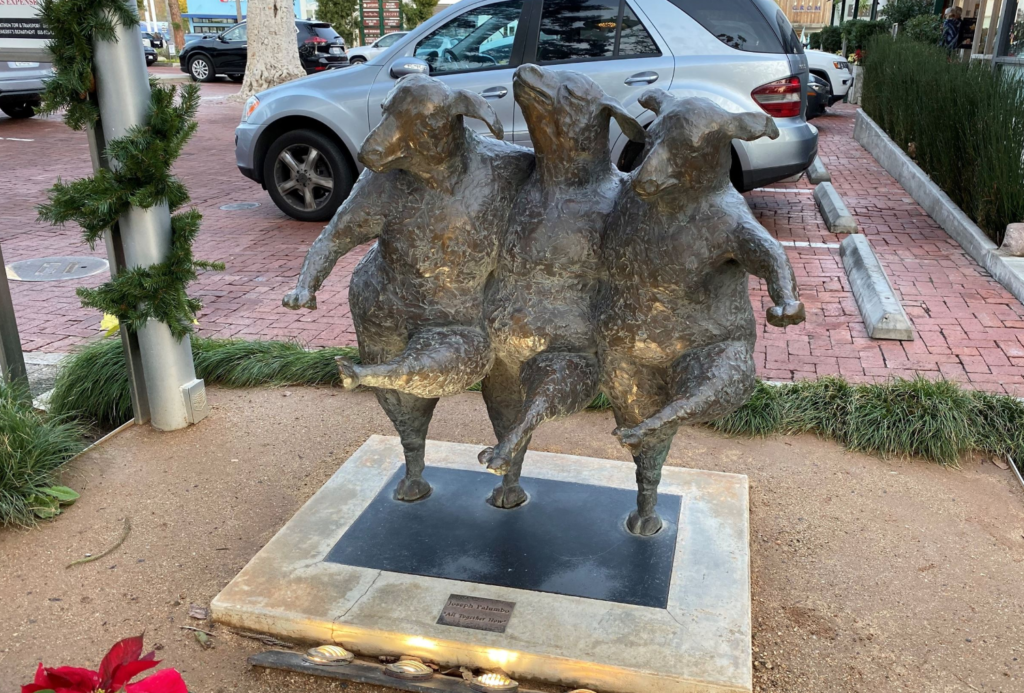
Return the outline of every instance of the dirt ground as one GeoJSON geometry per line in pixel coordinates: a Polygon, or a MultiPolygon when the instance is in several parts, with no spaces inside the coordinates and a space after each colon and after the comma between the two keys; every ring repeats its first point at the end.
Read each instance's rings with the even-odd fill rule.
{"type": "MultiPolygon", "coordinates": [[[[1024,691],[1024,494],[1012,473],[978,460],[950,470],[918,460],[884,461],[805,436],[764,440],[730,439],[703,429],[684,429],[676,439],[670,464],[747,474],[751,481],[751,502],[755,691],[797,693],[906,691],[911,693],[1024,691]]],[[[342,690],[352,693],[383,693],[385,689],[248,669],[244,659],[265,646],[188,617],[189,604],[206,605],[371,433],[393,434],[371,394],[309,388],[238,390],[210,389],[213,414],[199,426],[169,435],[134,426],[73,462],[65,482],[83,492],[81,500],[56,521],[32,530],[0,529],[0,693],[12,693],[30,679],[37,662],[94,666],[113,641],[142,631],[165,664],[178,668],[195,693],[299,693],[342,690]],[[104,559],[66,569],[65,564],[108,546],[119,536],[126,516],[134,528],[122,547],[104,559]],[[185,626],[209,628],[216,647],[204,651],[185,626]]],[[[628,460],[609,433],[614,426],[608,413],[587,413],[545,426],[535,436],[534,449],[628,460]]],[[[492,437],[479,396],[468,392],[439,405],[430,434],[434,439],[490,445],[492,437]]]]}

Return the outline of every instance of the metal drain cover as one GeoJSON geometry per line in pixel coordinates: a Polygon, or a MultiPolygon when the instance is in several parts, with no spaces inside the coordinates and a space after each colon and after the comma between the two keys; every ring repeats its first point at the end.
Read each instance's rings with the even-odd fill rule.
{"type": "Polygon", "coordinates": [[[238,203],[233,203],[220,206],[220,209],[226,211],[237,211],[257,208],[261,204],[256,202],[240,202],[238,203]]]}
{"type": "Polygon", "coordinates": [[[107,260],[101,258],[87,257],[63,256],[24,260],[11,263],[6,266],[6,274],[8,279],[16,281],[51,281],[76,279],[107,271],[109,267],[107,260]]]}

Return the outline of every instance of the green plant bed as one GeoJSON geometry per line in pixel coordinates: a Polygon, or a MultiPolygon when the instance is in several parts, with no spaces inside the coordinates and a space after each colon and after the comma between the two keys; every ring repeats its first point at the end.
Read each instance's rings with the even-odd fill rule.
{"type": "Polygon", "coordinates": [[[866,113],[905,151],[912,151],[917,165],[997,244],[1001,244],[1007,224],[1024,221],[1024,118],[1024,83],[998,75],[983,61],[959,61],[951,58],[943,49],[915,40],[878,36],[871,39],[866,56],[862,105],[866,113]]]}
{"type": "MultiPolygon", "coordinates": [[[[736,412],[709,425],[727,434],[758,436],[810,433],[838,442],[850,449],[886,456],[918,456],[944,464],[953,464],[970,452],[1012,457],[1019,465],[1024,458],[1024,403],[1012,397],[966,390],[949,381],[893,379],[881,384],[852,385],[835,376],[775,386],[760,381],[748,403],[736,412]]],[[[353,347],[331,348],[309,351],[291,342],[196,339],[192,342],[197,374],[209,385],[248,387],[264,385],[335,385],[339,379],[334,359],[338,355],[358,358],[353,347]]],[[[107,339],[92,344],[65,361],[51,398],[51,411],[61,416],[75,416],[109,430],[131,418],[131,404],[120,339],[107,339]]],[[[611,403],[601,394],[591,404],[590,409],[608,409],[611,403]]]]}
{"type": "Polygon", "coordinates": [[[60,505],[73,501],[78,496],[73,491],[55,485],[60,467],[84,447],[83,426],[68,418],[41,415],[34,411],[26,393],[0,385],[0,526],[31,524],[38,517],[51,517],[59,512],[60,505]]]}

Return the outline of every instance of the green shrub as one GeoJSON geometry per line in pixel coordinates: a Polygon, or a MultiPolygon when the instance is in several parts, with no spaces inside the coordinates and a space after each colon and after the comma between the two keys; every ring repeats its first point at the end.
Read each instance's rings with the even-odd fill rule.
{"type": "Polygon", "coordinates": [[[813,32],[808,36],[808,48],[814,50],[821,50],[821,31],[813,32]]]}
{"type": "Polygon", "coordinates": [[[899,37],[931,45],[938,45],[942,31],[942,19],[936,15],[919,15],[908,20],[901,25],[898,33],[899,37]]]}
{"type": "Polygon", "coordinates": [[[833,53],[838,53],[842,48],[842,30],[837,26],[824,26],[820,32],[820,46],[822,51],[833,53]]]}
{"type": "MultiPolygon", "coordinates": [[[[209,384],[230,387],[248,387],[260,385],[300,385],[334,384],[340,381],[334,358],[339,355],[358,358],[357,350],[351,347],[329,348],[309,352],[296,343],[275,341],[248,341],[213,339],[197,337],[192,339],[192,347],[197,376],[209,384]]],[[[122,341],[118,338],[108,338],[91,344],[64,361],[49,402],[51,412],[58,415],[72,415],[105,430],[112,430],[133,417],[129,384],[123,357],[122,341]]]]}
{"type": "Polygon", "coordinates": [[[77,494],[61,487],[54,487],[59,468],[70,458],[84,447],[82,427],[68,418],[40,415],[33,410],[30,400],[24,392],[0,385],[0,526],[31,524],[36,517],[49,517],[59,512],[60,503],[73,501],[77,494]]]}
{"type": "Polygon", "coordinates": [[[885,21],[879,20],[849,19],[841,25],[842,36],[846,38],[848,51],[866,49],[871,38],[879,34],[883,34],[889,31],[889,26],[885,21]]]}
{"type": "Polygon", "coordinates": [[[937,17],[934,13],[934,3],[930,0],[889,0],[879,12],[879,17],[889,25],[899,24],[901,33],[907,22],[916,17],[929,15],[937,17]]]}
{"type": "Polygon", "coordinates": [[[1024,117],[1024,85],[1019,81],[1005,80],[978,61],[951,62],[943,49],[907,39],[894,41],[884,36],[871,40],[866,59],[862,107],[895,142],[905,150],[914,142],[917,163],[995,243],[1000,244],[1007,224],[1024,220],[1024,117]]]}

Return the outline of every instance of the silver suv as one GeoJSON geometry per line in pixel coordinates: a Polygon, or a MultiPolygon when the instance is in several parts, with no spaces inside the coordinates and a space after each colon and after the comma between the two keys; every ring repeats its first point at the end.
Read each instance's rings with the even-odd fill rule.
{"type": "Polygon", "coordinates": [[[29,118],[35,114],[34,107],[40,104],[40,96],[44,89],[44,80],[52,75],[52,67],[50,63],[3,61],[0,64],[0,111],[12,118],[29,118]]]}
{"type": "MultiPolygon", "coordinates": [[[[646,126],[655,116],[636,102],[645,89],[654,84],[681,96],[702,95],[735,112],[763,110],[775,117],[781,136],[775,141],[734,142],[733,183],[742,191],[764,186],[804,170],[817,153],[817,130],[803,118],[809,68],[800,42],[774,0],[463,0],[421,25],[365,64],[293,81],[254,96],[246,104],[236,135],[236,163],[243,174],[261,183],[286,215],[309,221],[329,219],[348,194],[360,168],[356,156],[361,142],[380,119],[380,105],[399,77],[413,72],[428,73],[454,87],[475,91],[488,99],[503,123],[506,139],[529,147],[530,138],[522,112],[512,97],[512,75],[518,65],[529,63],[586,73],[646,126]]],[[[631,144],[612,122],[612,157],[624,171],[636,165],[643,147],[631,144]]],[[[467,120],[467,124],[484,132],[484,123],[467,120]]]]}

